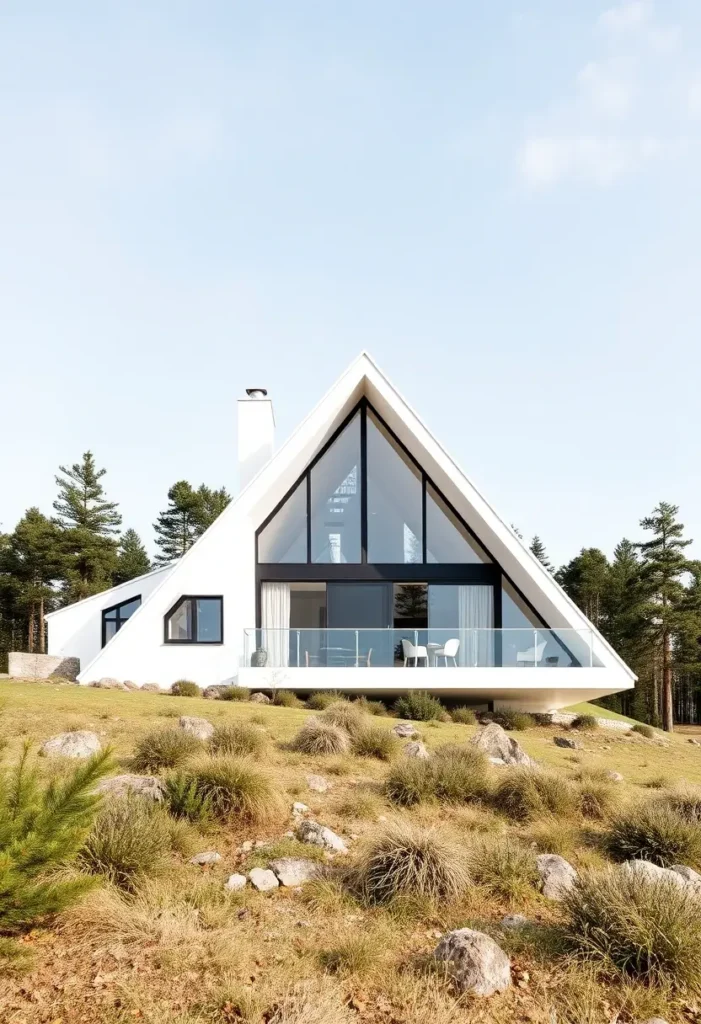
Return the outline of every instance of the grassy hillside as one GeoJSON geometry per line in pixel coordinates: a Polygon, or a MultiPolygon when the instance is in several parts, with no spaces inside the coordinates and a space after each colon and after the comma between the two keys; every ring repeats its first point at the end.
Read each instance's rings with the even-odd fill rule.
{"type": "MultiPolygon", "coordinates": [[[[671,1022],[687,1021],[693,986],[674,992],[672,978],[652,986],[620,975],[612,965],[586,963],[566,942],[567,911],[538,892],[533,865],[536,852],[561,853],[581,872],[605,870],[611,859],[605,844],[614,817],[624,809],[662,801],[685,783],[701,786],[701,750],[681,738],[645,738],[602,728],[576,737],[580,749],[562,749],[553,742],[563,729],[537,728],[511,734],[565,789],[551,809],[516,816],[507,812],[499,784],[517,770],[487,766],[482,781],[454,755],[449,778],[440,793],[408,808],[391,800],[386,787],[387,776],[410,763],[401,751],[387,751],[381,737],[365,745],[394,759],[386,761],[352,752],[311,756],[288,748],[311,714],[308,710],[9,681],[0,683],[4,764],[11,764],[25,739],[37,742],[65,730],[91,729],[115,749],[118,771],[133,771],[133,751],[153,749],[144,739],[155,730],[176,726],[180,714],[202,716],[217,726],[242,726],[225,734],[256,747],[244,760],[244,787],[251,801],[217,819],[185,821],[160,810],[151,823],[139,809],[91,840],[93,853],[102,842],[97,886],[80,904],[22,936],[21,947],[33,957],[22,971],[8,959],[0,986],[0,1020],[29,1024],[52,1022],[179,1024],[339,1024],[465,1024],[634,1022],[659,1014],[671,1022]],[[263,893],[225,891],[227,876],[288,854],[356,868],[363,863],[364,850],[397,821],[417,831],[433,830],[450,852],[450,866],[464,865],[471,879],[448,897],[415,896],[379,906],[361,897],[346,871],[302,886],[263,893]],[[469,926],[491,934],[511,957],[513,987],[486,1000],[460,993],[429,957],[442,933],[469,926]],[[349,856],[332,858],[286,834],[294,827],[292,802],[307,804],[311,817],[344,837],[349,856]],[[150,839],[146,864],[110,882],[103,873],[117,838],[150,839]],[[523,932],[509,932],[499,924],[505,913],[524,913],[532,925],[523,932]],[[191,854],[216,849],[222,860],[208,869],[188,864],[191,854]],[[306,782],[312,772],[332,783],[326,793],[313,792],[306,782]],[[597,769],[620,771],[624,783],[605,782],[597,769]],[[250,841],[269,844],[243,853],[241,845],[250,841]]],[[[433,721],[415,724],[433,754],[446,744],[464,746],[480,727],[433,721]]],[[[203,778],[202,753],[195,751],[181,765],[182,778],[203,778]]],[[[368,716],[363,726],[389,733],[395,720],[368,716]]],[[[38,759],[43,775],[67,770],[53,760],[38,759]]],[[[85,857],[82,868],[94,870],[98,857],[85,857]]]]}

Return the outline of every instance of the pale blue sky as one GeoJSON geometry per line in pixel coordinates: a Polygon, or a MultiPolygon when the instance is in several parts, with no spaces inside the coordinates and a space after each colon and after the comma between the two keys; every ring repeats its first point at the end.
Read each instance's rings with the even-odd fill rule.
{"type": "Polygon", "coordinates": [[[0,399],[4,425],[0,449],[0,524],[8,530],[29,504],[50,512],[56,467],[92,448],[125,518],[152,547],[151,524],[176,478],[235,488],[235,401],[249,385],[266,385],[273,399],[281,442],[362,347],[367,349],[498,510],[529,537],[537,531],[558,563],[589,543],[609,551],[622,535],[639,536],[637,522],[661,498],[676,502],[701,553],[701,487],[699,476],[701,341],[701,4],[696,0],[568,0],[277,2],[48,2],[0,0],[0,399]]]}

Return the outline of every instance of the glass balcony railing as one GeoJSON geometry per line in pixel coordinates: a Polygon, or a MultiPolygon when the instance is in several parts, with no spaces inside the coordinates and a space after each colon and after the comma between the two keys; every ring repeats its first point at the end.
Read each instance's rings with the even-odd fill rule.
{"type": "Polygon", "coordinates": [[[602,667],[594,649],[594,632],[589,629],[448,629],[444,628],[402,629],[303,628],[299,629],[250,628],[244,630],[244,665],[255,667],[281,668],[394,667],[421,668],[429,667],[454,668],[519,667],[534,669],[592,667],[602,667]]]}

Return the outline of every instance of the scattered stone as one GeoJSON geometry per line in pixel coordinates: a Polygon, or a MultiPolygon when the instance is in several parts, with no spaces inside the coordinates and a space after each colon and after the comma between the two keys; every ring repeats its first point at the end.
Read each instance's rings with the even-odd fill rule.
{"type": "Polygon", "coordinates": [[[121,690],[127,690],[127,687],[125,683],[112,677],[103,677],[98,682],[98,688],[121,690]]]}
{"type": "Polygon", "coordinates": [[[554,742],[558,747],[570,749],[581,749],[581,744],[575,740],[564,736],[554,736],[554,742]]]}
{"type": "Polygon", "coordinates": [[[87,758],[100,751],[101,747],[100,739],[95,732],[80,730],[71,732],[62,733],[48,739],[41,744],[40,751],[44,756],[60,756],[72,758],[87,758]]]}
{"type": "Polygon", "coordinates": [[[218,863],[222,859],[220,854],[215,851],[207,851],[195,855],[190,859],[189,863],[202,866],[218,863]]]}
{"type": "Polygon", "coordinates": [[[412,724],[407,722],[408,723],[401,723],[392,728],[392,732],[400,738],[414,738],[417,734],[417,730],[412,724]]]}
{"type": "Polygon", "coordinates": [[[347,853],[347,847],[343,839],[336,834],[329,828],[311,820],[303,820],[297,827],[296,831],[297,837],[300,841],[310,843],[335,852],[342,853],[347,853]]]}
{"type": "Polygon", "coordinates": [[[221,698],[222,691],[229,689],[229,684],[212,684],[203,689],[202,695],[204,699],[212,700],[216,700],[221,698]]]}
{"type": "Polygon", "coordinates": [[[307,813],[310,809],[307,805],[301,802],[294,802],[292,808],[293,814],[298,814],[302,815],[307,813]]]}
{"type": "Polygon", "coordinates": [[[616,771],[612,770],[607,770],[605,773],[607,778],[612,781],[617,783],[625,781],[622,774],[616,771]]]}
{"type": "Polygon", "coordinates": [[[160,686],[156,683],[144,683],[140,688],[142,691],[147,692],[159,693],[163,691],[160,686]]]}
{"type": "Polygon", "coordinates": [[[670,869],[673,872],[681,876],[686,882],[695,886],[696,887],[701,887],[701,875],[693,869],[687,866],[681,865],[672,865],[670,869]]]}
{"type": "Polygon", "coordinates": [[[230,891],[239,891],[245,888],[247,880],[245,876],[239,873],[235,873],[230,876],[225,884],[225,888],[230,891]]]}
{"type": "Polygon", "coordinates": [[[246,840],[241,844],[240,848],[240,852],[245,853],[249,853],[254,849],[254,844],[252,840],[246,840]]]}
{"type": "Polygon", "coordinates": [[[467,928],[448,932],[440,941],[434,952],[435,958],[447,964],[456,988],[461,992],[470,992],[479,996],[490,996],[496,992],[503,992],[511,986],[511,966],[509,958],[493,939],[481,932],[467,928]]]}
{"type": "Polygon", "coordinates": [[[674,870],[663,868],[648,861],[637,859],[625,862],[619,869],[643,881],[654,882],[660,882],[665,881],[671,884],[681,887],[686,887],[688,883],[681,874],[674,870]]]}
{"type": "Polygon", "coordinates": [[[125,689],[129,691],[134,691],[139,689],[139,685],[130,680],[125,680],[123,684],[125,689]]]}
{"type": "Polygon", "coordinates": [[[256,692],[251,694],[250,698],[250,702],[262,704],[271,704],[271,699],[265,694],[260,692],[256,692]]]}
{"type": "Polygon", "coordinates": [[[257,890],[263,892],[269,891],[280,886],[277,878],[273,871],[269,869],[257,868],[253,868],[248,874],[248,878],[257,890]]]}
{"type": "Polygon", "coordinates": [[[307,784],[309,789],[315,792],[324,793],[332,788],[333,784],[323,777],[319,775],[311,774],[306,777],[307,784]]]}
{"type": "Polygon", "coordinates": [[[557,900],[561,899],[565,892],[571,888],[577,877],[577,873],[570,863],[560,856],[552,854],[541,854],[536,859],[536,865],[541,878],[543,895],[550,899],[557,900]]]}
{"type": "Polygon", "coordinates": [[[701,746],[701,742],[691,737],[688,738],[688,743],[695,746],[701,746]]]}
{"type": "Polygon", "coordinates": [[[162,801],[165,789],[164,784],[159,778],[152,776],[144,776],[133,774],[123,774],[102,780],[96,788],[96,792],[119,797],[128,797],[134,795],[138,795],[154,801],[162,801]]]}
{"type": "Polygon", "coordinates": [[[214,730],[214,726],[207,720],[199,717],[187,716],[181,716],[179,719],[179,725],[181,729],[201,740],[206,741],[212,737],[214,730]]]}
{"type": "Polygon", "coordinates": [[[272,861],[269,866],[278,878],[281,884],[286,887],[295,887],[313,879],[318,876],[320,868],[318,862],[302,858],[285,857],[272,861]]]}
{"type": "Polygon", "coordinates": [[[489,757],[490,763],[497,766],[506,766],[506,763],[503,758],[499,757],[493,757],[489,757]]]}
{"type": "Polygon", "coordinates": [[[510,914],[503,917],[501,921],[501,926],[509,930],[519,930],[528,926],[530,922],[524,915],[518,914],[510,914]]]}
{"type": "Polygon", "coordinates": [[[484,751],[488,757],[498,757],[508,765],[516,765],[531,766],[535,765],[535,761],[525,753],[518,742],[507,734],[503,728],[496,723],[490,723],[481,729],[471,740],[471,744],[484,751]]]}
{"type": "Polygon", "coordinates": [[[405,756],[425,760],[430,758],[430,754],[424,743],[420,741],[414,741],[405,745],[404,750],[405,756]]]}

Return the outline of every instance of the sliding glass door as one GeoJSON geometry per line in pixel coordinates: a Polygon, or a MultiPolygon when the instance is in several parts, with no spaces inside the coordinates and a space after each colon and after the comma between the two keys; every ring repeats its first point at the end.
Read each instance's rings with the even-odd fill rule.
{"type": "Polygon", "coordinates": [[[391,631],[387,631],[391,624],[392,584],[380,582],[328,582],[327,587],[327,613],[329,630],[326,645],[326,665],[357,664],[361,666],[391,666],[391,631]]]}

